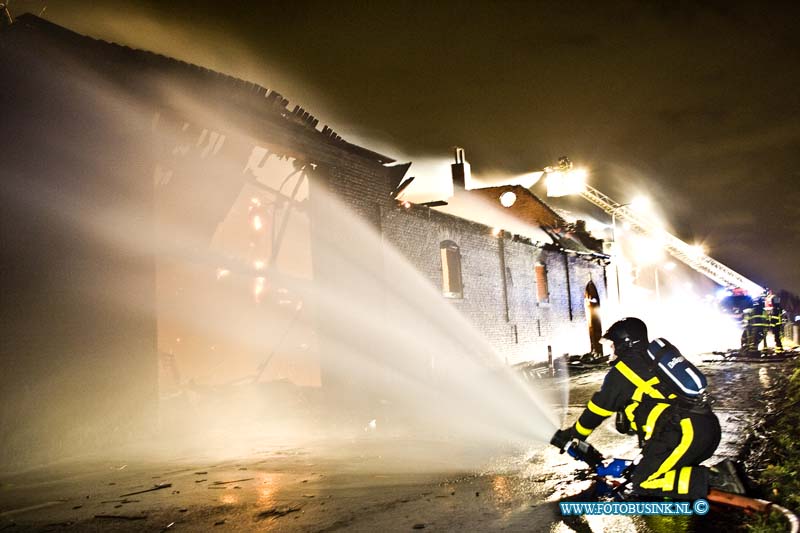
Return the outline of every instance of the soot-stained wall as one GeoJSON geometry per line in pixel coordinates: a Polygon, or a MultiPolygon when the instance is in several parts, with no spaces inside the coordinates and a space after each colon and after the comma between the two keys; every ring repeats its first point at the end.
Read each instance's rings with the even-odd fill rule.
{"type": "MultiPolygon", "coordinates": [[[[158,429],[159,411],[157,334],[159,318],[158,298],[178,298],[176,290],[157,291],[158,264],[166,257],[171,263],[203,257],[213,233],[242,188],[255,155],[269,153],[325,175],[321,181],[314,178],[311,188],[327,184],[361,215],[377,226],[377,197],[387,198],[397,172],[382,165],[390,159],[346,143],[328,129],[318,130],[316,119],[298,107],[289,112],[285,98],[262,87],[165,57],[87,38],[33,16],[23,16],[0,33],[0,77],[5,85],[0,94],[0,133],[5,142],[0,177],[0,274],[0,315],[4,341],[0,349],[0,470],[56,460],[78,454],[113,450],[121,444],[149,441],[158,429]]],[[[321,253],[314,257],[316,273],[332,276],[321,253]]],[[[205,265],[211,277],[219,263],[205,265]]],[[[317,219],[315,228],[324,227],[326,221],[317,219]]]]}

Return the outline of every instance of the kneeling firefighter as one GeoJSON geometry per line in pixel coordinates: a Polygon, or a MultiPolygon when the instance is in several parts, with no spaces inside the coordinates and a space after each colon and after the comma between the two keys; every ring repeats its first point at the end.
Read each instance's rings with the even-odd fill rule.
{"type": "Polygon", "coordinates": [[[641,460],[635,468],[631,478],[634,494],[687,500],[707,497],[710,481],[716,487],[725,483],[714,483],[717,473],[698,464],[712,456],[720,441],[721,431],[719,422],[712,410],[705,390],[705,379],[700,372],[684,359],[676,349],[665,340],[659,339],[648,345],[647,327],[642,320],[635,318],[626,318],[613,324],[602,337],[613,343],[614,355],[610,360],[612,367],[608,372],[600,390],[595,393],[585,409],[572,427],[557,431],[551,442],[562,449],[574,438],[584,440],[608,417],[617,413],[617,428],[621,433],[637,434],[642,452],[641,460]],[[691,378],[689,387],[677,386],[659,368],[658,362],[671,371],[678,365],[691,369],[685,375],[691,378]],[[666,359],[660,358],[665,350],[672,350],[666,359]],[[654,349],[660,353],[652,355],[654,349]]]}

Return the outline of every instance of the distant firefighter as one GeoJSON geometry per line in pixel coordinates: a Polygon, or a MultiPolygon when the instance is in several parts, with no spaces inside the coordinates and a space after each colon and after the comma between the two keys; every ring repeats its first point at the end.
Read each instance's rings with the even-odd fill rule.
{"type": "Polygon", "coordinates": [[[781,306],[780,297],[768,290],[765,300],[765,313],[769,316],[770,324],[770,329],[773,335],[775,347],[778,352],[783,351],[782,340],[782,335],[785,322],[785,313],[781,306]]]}
{"type": "Polygon", "coordinates": [[[743,316],[743,330],[741,342],[741,347],[743,351],[753,352],[759,350],[762,340],[766,345],[766,332],[772,327],[771,318],[765,310],[765,298],[762,296],[754,300],[752,308],[746,309],[743,316]]]}
{"type": "Polygon", "coordinates": [[[780,298],[767,288],[753,303],[752,308],[746,310],[743,317],[742,350],[747,351],[760,351],[762,342],[765,350],[768,346],[766,334],[771,333],[774,339],[775,352],[783,352],[782,339],[783,328],[785,323],[785,313],[781,307],[780,298]]]}

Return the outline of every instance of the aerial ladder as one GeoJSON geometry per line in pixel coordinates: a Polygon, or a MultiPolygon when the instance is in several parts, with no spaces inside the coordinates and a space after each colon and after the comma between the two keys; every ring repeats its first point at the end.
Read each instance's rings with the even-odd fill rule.
{"type": "MultiPolygon", "coordinates": [[[[587,184],[583,184],[580,191],[580,195],[589,202],[602,209],[614,218],[630,225],[632,229],[656,241],[675,258],[698,272],[703,274],[720,285],[729,289],[741,288],[751,295],[756,296],[764,292],[764,288],[756,283],[705,254],[699,246],[692,246],[672,235],[651,219],[635,212],[626,204],[620,204],[601,192],[587,184]]],[[[554,170],[562,171],[571,169],[572,165],[568,158],[560,158],[558,167],[554,170]]]]}

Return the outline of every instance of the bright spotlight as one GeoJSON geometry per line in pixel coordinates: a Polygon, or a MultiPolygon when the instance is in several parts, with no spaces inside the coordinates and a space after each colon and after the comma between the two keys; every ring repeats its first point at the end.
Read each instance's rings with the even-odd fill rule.
{"type": "Polygon", "coordinates": [[[648,210],[650,207],[651,203],[649,198],[644,196],[638,196],[632,200],[630,204],[631,208],[636,211],[642,212],[648,210]]]}
{"type": "Polygon", "coordinates": [[[513,206],[516,201],[517,197],[515,193],[511,191],[507,191],[500,195],[500,204],[507,208],[513,206]]]}
{"type": "Polygon", "coordinates": [[[647,265],[657,263],[663,259],[664,253],[663,249],[659,242],[653,239],[644,237],[636,237],[635,240],[634,253],[636,261],[640,265],[647,265]]]}
{"type": "Polygon", "coordinates": [[[588,175],[588,170],[582,167],[577,167],[568,172],[572,178],[584,184],[586,179],[588,175]]]}
{"type": "Polygon", "coordinates": [[[703,255],[707,252],[706,251],[705,247],[701,244],[695,244],[691,246],[692,252],[696,255],[703,255]]]}
{"type": "Polygon", "coordinates": [[[548,197],[557,197],[575,194],[579,194],[585,191],[585,181],[588,174],[586,170],[581,168],[566,170],[551,170],[547,172],[547,177],[546,181],[547,193],[548,197]]]}

